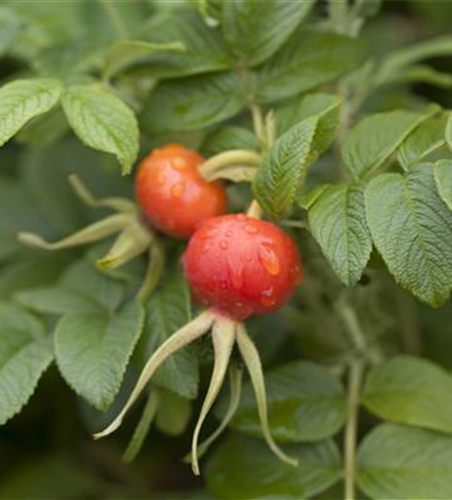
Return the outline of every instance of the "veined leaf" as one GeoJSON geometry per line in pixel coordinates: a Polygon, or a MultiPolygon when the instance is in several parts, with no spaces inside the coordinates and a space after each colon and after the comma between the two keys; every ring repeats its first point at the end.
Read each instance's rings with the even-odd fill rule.
{"type": "Polygon", "coordinates": [[[137,63],[144,62],[156,53],[170,54],[174,52],[179,53],[185,50],[184,45],[178,42],[160,43],[152,43],[139,40],[124,40],[116,43],[110,46],[106,54],[103,73],[105,78],[109,79],[119,72],[137,63]]]}
{"type": "Polygon", "coordinates": [[[276,459],[263,441],[238,434],[234,434],[229,437],[219,446],[210,459],[206,468],[207,483],[210,490],[220,499],[245,498],[251,500],[260,500],[282,498],[289,500],[298,500],[302,498],[310,498],[338,482],[340,478],[340,457],[337,447],[333,441],[329,440],[307,445],[295,444],[284,446],[288,453],[299,461],[298,467],[294,467],[276,459]]]}
{"type": "Polygon", "coordinates": [[[368,410],[381,418],[398,423],[423,427],[452,435],[452,376],[443,369],[429,361],[409,356],[398,356],[380,365],[371,372],[367,379],[362,400],[368,410]]]}
{"type": "Polygon", "coordinates": [[[225,70],[233,66],[234,61],[221,36],[217,29],[208,26],[197,12],[193,9],[183,9],[172,15],[164,14],[151,17],[149,21],[144,24],[140,30],[140,38],[154,44],[166,44],[176,42],[181,43],[185,48],[185,52],[155,53],[146,60],[146,67],[150,74],[157,78],[170,78],[187,76],[216,71],[225,70]]]}
{"type": "Polygon", "coordinates": [[[207,156],[211,156],[228,150],[235,149],[257,150],[259,146],[258,142],[254,134],[249,129],[242,127],[230,125],[218,129],[207,135],[207,136],[203,142],[202,149],[207,156]]]}
{"type": "Polygon", "coordinates": [[[45,336],[43,325],[34,317],[16,305],[0,301],[0,426],[20,411],[32,395],[42,374],[50,364],[53,358],[51,339],[45,336]]]}
{"type": "Polygon", "coordinates": [[[276,55],[254,72],[257,100],[264,104],[276,102],[302,93],[335,79],[357,66],[362,59],[363,53],[361,44],[356,40],[336,34],[311,30],[299,30],[292,36],[276,55]]]}
{"type": "Polygon", "coordinates": [[[281,2],[277,0],[267,0],[263,2],[259,0],[237,0],[224,3],[221,22],[225,39],[238,59],[246,61],[249,66],[254,66],[263,62],[275,53],[293,32],[310,10],[316,0],[305,0],[301,2],[281,2]]]}
{"type": "MultiPolygon", "coordinates": [[[[279,366],[266,374],[267,399],[271,432],[274,438],[281,441],[297,442],[316,441],[330,437],[337,433],[345,422],[346,412],[345,398],[343,388],[339,382],[320,366],[308,361],[298,361],[279,366]]],[[[251,385],[248,383],[244,385],[240,405],[231,423],[234,428],[260,437],[262,433],[256,407],[255,397],[251,385]]]]}
{"type": "Polygon", "coordinates": [[[400,146],[397,153],[397,159],[404,169],[408,170],[417,163],[427,159],[436,152],[440,151],[446,144],[445,131],[448,115],[444,113],[426,120],[422,123],[411,133],[407,137],[400,146]]]}
{"type": "Polygon", "coordinates": [[[365,193],[367,219],[373,240],[390,271],[401,286],[407,289],[419,299],[433,306],[439,306],[448,298],[452,285],[452,213],[440,198],[437,191],[431,166],[427,164],[415,167],[406,175],[388,173],[378,176],[369,183],[365,193]]]}
{"type": "Polygon", "coordinates": [[[372,240],[365,218],[364,187],[358,184],[338,185],[327,187],[316,199],[309,209],[309,223],[312,234],[320,246],[323,252],[341,281],[348,286],[356,284],[361,277],[371,253],[372,247],[372,240]]]}
{"type": "Polygon", "coordinates": [[[133,111],[115,95],[103,89],[98,84],[84,84],[71,87],[64,92],[62,99],[63,108],[73,130],[83,143],[96,150],[114,154],[122,166],[123,173],[129,173],[138,154],[139,140],[138,125],[133,111]]]}
{"type": "Polygon", "coordinates": [[[50,79],[30,79],[28,80],[16,80],[7,84],[0,88],[0,147],[4,144],[20,130],[27,122],[33,118],[49,111],[59,100],[63,89],[62,85],[59,81],[50,79]]]}
{"type": "Polygon", "coordinates": [[[432,498],[445,500],[452,497],[452,438],[430,431],[389,424],[379,426],[366,436],[359,449],[358,458],[357,482],[360,489],[373,499],[421,499],[432,498]]]}
{"type": "Polygon", "coordinates": [[[130,302],[111,316],[105,311],[80,314],[76,313],[64,316],[57,324],[55,335],[55,348],[57,363],[63,377],[76,392],[99,410],[106,410],[112,403],[119,390],[129,360],[135,346],[142,332],[144,320],[144,312],[142,306],[135,302],[130,302]]]}
{"type": "Polygon", "coordinates": [[[439,108],[435,105],[431,105],[423,112],[417,112],[398,110],[370,115],[359,122],[349,133],[343,142],[342,157],[346,167],[352,176],[356,179],[362,178],[372,173],[387,161],[409,134],[424,121],[436,113],[439,108]]]}
{"type": "Polygon", "coordinates": [[[441,160],[433,165],[435,179],[439,194],[441,198],[451,211],[452,209],[452,160],[441,160]]]}
{"type": "MultiPolygon", "coordinates": [[[[152,294],[147,306],[147,317],[144,337],[146,358],[150,357],[155,350],[169,337],[185,324],[189,322],[191,316],[189,291],[186,283],[182,275],[176,274],[167,279],[165,283],[152,294]]],[[[172,355],[157,371],[153,379],[154,383],[170,390],[183,397],[195,399],[198,389],[198,360],[192,347],[188,347],[183,350],[172,355]]]]}
{"type": "Polygon", "coordinates": [[[221,73],[207,76],[187,78],[174,81],[161,82],[151,94],[144,107],[142,118],[145,128],[150,132],[179,131],[185,131],[202,129],[229,118],[238,113],[246,104],[245,94],[239,77],[234,73],[221,73]]]}
{"type": "Polygon", "coordinates": [[[306,105],[302,111],[308,116],[277,139],[270,151],[266,154],[254,180],[253,187],[254,195],[265,210],[274,218],[281,218],[290,212],[309,165],[328,147],[333,139],[337,129],[340,100],[332,100],[328,97],[307,98],[306,105]]]}

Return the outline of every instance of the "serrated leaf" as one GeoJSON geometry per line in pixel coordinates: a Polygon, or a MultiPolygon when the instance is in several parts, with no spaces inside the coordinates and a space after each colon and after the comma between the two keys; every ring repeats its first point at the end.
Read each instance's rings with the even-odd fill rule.
{"type": "MultiPolygon", "coordinates": [[[[281,441],[296,442],[304,442],[317,441],[335,435],[342,427],[346,418],[346,406],[343,388],[340,383],[319,365],[305,361],[296,361],[278,367],[266,373],[267,402],[271,432],[274,438],[281,441]]],[[[261,437],[262,433],[257,413],[254,393],[249,382],[244,385],[240,405],[231,423],[232,427],[244,432],[250,433],[257,437],[261,437]]],[[[225,408],[219,408],[220,414],[225,408]]]]}
{"type": "Polygon", "coordinates": [[[416,112],[401,110],[396,110],[367,116],[354,127],[345,138],[342,149],[342,158],[346,167],[352,176],[356,179],[362,178],[372,173],[386,162],[410,133],[419,125],[438,111],[438,106],[430,106],[423,112],[416,112]]]}
{"type": "Polygon", "coordinates": [[[452,284],[452,213],[439,197],[436,187],[431,166],[427,164],[418,166],[405,175],[388,173],[378,176],[369,183],[365,193],[367,219],[374,243],[391,273],[402,287],[407,289],[419,299],[433,306],[439,306],[448,298],[452,284]]]}
{"type": "Polygon", "coordinates": [[[146,68],[151,75],[157,78],[170,78],[187,76],[228,69],[233,66],[233,60],[218,30],[207,25],[199,14],[193,9],[183,9],[172,15],[167,14],[154,16],[140,28],[140,38],[152,43],[166,44],[178,41],[185,47],[185,51],[181,53],[154,54],[146,62],[146,68]]]}
{"type": "Polygon", "coordinates": [[[421,427],[452,434],[452,376],[443,369],[429,361],[409,356],[398,356],[378,366],[368,376],[363,393],[362,401],[366,408],[372,413],[383,419],[398,423],[421,427]]]}
{"type": "Polygon", "coordinates": [[[158,43],[152,43],[139,40],[124,40],[115,43],[109,47],[105,56],[105,60],[103,72],[104,78],[109,79],[113,76],[135,64],[146,62],[154,53],[162,53],[166,55],[176,52],[177,53],[186,51],[184,45],[178,42],[158,43]]]}
{"type": "Polygon", "coordinates": [[[361,60],[363,55],[361,43],[356,40],[332,33],[310,30],[298,30],[287,42],[276,55],[260,68],[255,70],[256,97],[259,102],[267,104],[279,101],[305,92],[337,78],[357,66],[361,60]]]}
{"type": "Polygon", "coordinates": [[[267,0],[263,2],[259,0],[238,0],[230,2],[225,2],[223,6],[221,22],[224,36],[237,59],[245,61],[250,67],[260,64],[273,55],[290,36],[309,12],[316,0],[305,0],[301,2],[281,2],[277,0],[267,0]]]}
{"type": "Polygon", "coordinates": [[[28,122],[33,118],[49,111],[59,100],[63,89],[62,85],[59,81],[50,79],[37,79],[17,80],[7,84],[0,88],[0,147],[4,144],[12,137],[28,122]]]}
{"type": "Polygon", "coordinates": [[[400,146],[397,153],[397,159],[404,169],[408,170],[417,163],[429,159],[429,157],[442,149],[446,145],[445,134],[445,129],[448,117],[447,113],[427,119],[422,123],[411,133],[407,137],[400,146]]]}
{"type": "Polygon", "coordinates": [[[110,315],[104,312],[77,314],[69,314],[65,316],[58,322],[55,333],[55,350],[57,363],[63,377],[76,392],[99,410],[106,410],[113,402],[119,390],[125,371],[134,348],[142,332],[144,320],[144,311],[140,303],[130,302],[114,314],[110,315]]]}
{"type": "Polygon", "coordinates": [[[0,301],[0,425],[2,425],[20,411],[34,392],[40,378],[53,359],[51,339],[45,336],[43,326],[38,320],[16,305],[0,301]]]}
{"type": "Polygon", "coordinates": [[[194,77],[172,81],[161,82],[151,94],[144,107],[142,118],[145,128],[150,132],[185,131],[202,129],[229,118],[238,113],[247,104],[241,81],[235,73],[221,73],[207,76],[194,77]]]}
{"type": "Polygon", "coordinates": [[[265,156],[253,182],[253,193],[260,205],[272,218],[281,218],[289,214],[308,165],[314,159],[311,154],[314,138],[318,123],[318,117],[311,117],[296,125],[278,139],[270,150],[265,156]]]}
{"type": "Polygon", "coordinates": [[[376,500],[386,498],[411,500],[432,498],[445,500],[452,497],[452,438],[434,432],[390,424],[385,424],[379,426],[366,436],[359,449],[358,458],[357,480],[359,488],[367,495],[376,500]]]}
{"type": "Polygon", "coordinates": [[[311,206],[308,213],[310,230],[339,279],[348,286],[353,286],[359,281],[369,259],[372,248],[372,240],[364,215],[365,211],[364,190],[363,186],[356,184],[330,186],[324,190],[311,206]]]}
{"type": "MultiPolygon", "coordinates": [[[[147,317],[144,336],[146,358],[148,359],[159,346],[181,327],[190,321],[191,316],[190,307],[190,298],[187,285],[182,275],[174,274],[166,279],[164,284],[153,293],[147,305],[147,317]]],[[[198,369],[198,359],[192,347],[188,347],[183,350],[172,355],[157,371],[154,377],[153,382],[183,397],[193,399],[197,396],[199,378],[198,369]]]]}
{"type": "Polygon", "coordinates": [[[72,128],[81,141],[93,149],[112,154],[116,156],[122,167],[123,173],[129,173],[138,154],[139,140],[139,133],[137,121],[133,112],[126,104],[113,94],[96,84],[74,85],[66,90],[62,97],[63,109],[72,128]]]}
{"type": "Polygon", "coordinates": [[[341,473],[340,456],[337,448],[333,441],[324,441],[314,444],[305,445],[297,444],[288,445],[284,447],[288,454],[299,461],[298,467],[294,467],[277,460],[262,440],[246,437],[240,434],[233,434],[224,441],[210,458],[206,468],[207,485],[212,493],[222,499],[245,498],[249,500],[258,500],[281,498],[288,500],[298,500],[302,498],[309,498],[323,491],[340,480],[341,473]]]}
{"type": "Polygon", "coordinates": [[[444,203],[452,210],[452,160],[441,160],[434,164],[433,168],[436,185],[440,196],[444,203]]]}

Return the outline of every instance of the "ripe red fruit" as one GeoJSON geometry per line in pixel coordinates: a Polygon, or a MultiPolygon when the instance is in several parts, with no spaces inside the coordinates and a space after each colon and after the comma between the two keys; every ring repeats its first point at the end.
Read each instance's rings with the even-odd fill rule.
{"type": "Polygon", "coordinates": [[[294,243],[288,235],[273,224],[241,214],[232,214],[209,219],[203,223],[191,238],[183,258],[186,275],[191,287],[194,300],[202,304],[210,306],[234,320],[241,320],[253,314],[263,314],[277,310],[289,299],[302,278],[301,263],[294,243]]]}
{"type": "Polygon", "coordinates": [[[176,144],[171,144],[153,151],[140,164],[135,183],[136,198],[146,217],[155,227],[172,236],[180,238],[189,238],[202,220],[222,214],[226,211],[227,200],[225,190],[222,184],[218,182],[209,182],[202,178],[198,171],[198,167],[204,162],[204,158],[196,152],[176,144]]]}

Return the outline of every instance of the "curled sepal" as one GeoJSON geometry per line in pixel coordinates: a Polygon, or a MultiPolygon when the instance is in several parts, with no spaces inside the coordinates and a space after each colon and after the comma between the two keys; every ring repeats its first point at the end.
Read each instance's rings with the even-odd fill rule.
{"type": "Polygon", "coordinates": [[[74,174],[69,177],[69,181],[75,193],[80,199],[82,202],[91,207],[106,207],[124,213],[137,213],[137,207],[132,201],[117,197],[109,197],[100,199],[96,199],[85,185],[79,178],[77,175],[74,174]]]}
{"type": "Polygon", "coordinates": [[[268,419],[266,391],[264,377],[261,363],[257,349],[247,333],[243,323],[239,323],[236,333],[237,342],[241,355],[249,373],[250,377],[255,393],[258,412],[264,437],[268,445],[273,452],[280,460],[293,466],[297,466],[298,462],[284,453],[276,443],[271,435],[268,419]]]}
{"type": "Polygon", "coordinates": [[[158,408],[159,398],[157,389],[153,389],[150,393],[140,420],[128,445],[122,457],[124,462],[129,463],[133,461],[140,451],[148,434],[158,408]]]}
{"type": "Polygon", "coordinates": [[[148,267],[142,284],[137,294],[137,299],[143,302],[147,300],[159,282],[164,269],[165,259],[165,254],[160,244],[156,238],[150,246],[148,267]]]}
{"type": "Polygon", "coordinates": [[[106,436],[112,433],[119,428],[126,413],[138,398],[156,371],[167,358],[174,353],[208,332],[213,324],[214,316],[210,311],[205,311],[166,340],[154,353],[145,365],[133,390],[122,410],[109,426],[102,431],[93,435],[94,439],[98,439],[106,436]]]}
{"type": "Polygon", "coordinates": [[[97,261],[98,267],[103,270],[111,270],[120,267],[145,252],[150,246],[153,240],[153,236],[149,229],[144,226],[139,219],[135,219],[122,231],[107,254],[102,258],[97,261]]]}
{"type": "Polygon", "coordinates": [[[236,322],[226,318],[218,317],[213,324],[212,333],[212,338],[214,350],[214,365],[210,384],[197,421],[193,435],[192,442],[192,468],[195,475],[200,475],[198,457],[198,442],[199,436],[203,423],[215,401],[222,386],[228,366],[232,350],[235,340],[235,334],[237,326],[236,322]]]}
{"type": "Polygon", "coordinates": [[[73,234],[59,241],[52,243],[47,241],[37,234],[25,232],[18,233],[18,240],[24,244],[33,247],[48,250],[57,250],[69,248],[95,242],[112,235],[125,228],[130,224],[131,216],[123,214],[115,214],[92,224],[73,234]]]}
{"type": "Polygon", "coordinates": [[[254,178],[257,171],[257,167],[242,165],[233,165],[212,172],[205,178],[210,182],[221,179],[229,180],[235,182],[239,182],[246,181],[251,182],[254,178]]]}
{"type": "Polygon", "coordinates": [[[213,177],[221,171],[234,166],[247,167],[258,167],[262,161],[262,157],[257,152],[249,150],[230,150],[218,154],[209,159],[200,166],[199,171],[202,176],[207,180],[212,180],[213,177]]]}
{"type": "Polygon", "coordinates": [[[208,449],[226,429],[236,412],[240,403],[242,384],[242,379],[243,373],[242,369],[235,366],[230,366],[229,372],[230,378],[230,396],[228,408],[220,424],[214,432],[198,446],[198,459],[202,457],[206,453],[208,449]]]}

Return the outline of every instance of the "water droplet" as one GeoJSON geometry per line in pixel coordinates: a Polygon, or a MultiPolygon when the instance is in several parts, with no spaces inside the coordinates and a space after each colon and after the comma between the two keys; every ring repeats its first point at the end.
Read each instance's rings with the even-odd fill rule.
{"type": "Polygon", "coordinates": [[[172,160],[172,164],[173,168],[179,171],[180,171],[184,170],[187,166],[187,162],[185,158],[181,157],[176,157],[172,160]]]}
{"type": "Polygon", "coordinates": [[[227,250],[229,246],[228,242],[225,240],[221,240],[220,243],[220,248],[223,250],[227,250]]]}
{"type": "Polygon", "coordinates": [[[209,243],[205,243],[207,244],[204,244],[201,250],[201,253],[205,254],[209,252],[211,249],[211,245],[209,243]]]}
{"type": "Polygon", "coordinates": [[[162,173],[160,173],[157,178],[157,183],[160,187],[161,186],[165,185],[166,181],[166,176],[162,173]]]}
{"type": "Polygon", "coordinates": [[[233,235],[233,231],[229,230],[227,231],[226,231],[225,235],[226,237],[231,238],[233,235]]]}
{"type": "Polygon", "coordinates": [[[258,228],[255,226],[251,224],[246,224],[244,227],[245,232],[246,232],[249,234],[255,234],[258,232],[258,228]]]}
{"type": "Polygon", "coordinates": [[[247,216],[246,215],[241,213],[236,216],[236,219],[240,221],[245,221],[247,220],[247,216]]]}
{"type": "Polygon", "coordinates": [[[280,272],[280,262],[272,244],[271,243],[263,242],[260,247],[258,253],[260,262],[267,271],[273,276],[277,276],[280,272]]]}
{"type": "Polygon", "coordinates": [[[171,189],[171,194],[173,198],[180,198],[183,193],[185,189],[185,183],[181,182],[177,182],[179,183],[174,184],[171,189]]]}
{"type": "Polygon", "coordinates": [[[276,304],[276,300],[274,297],[262,296],[260,300],[261,304],[265,306],[266,307],[271,307],[275,305],[276,304]]]}

